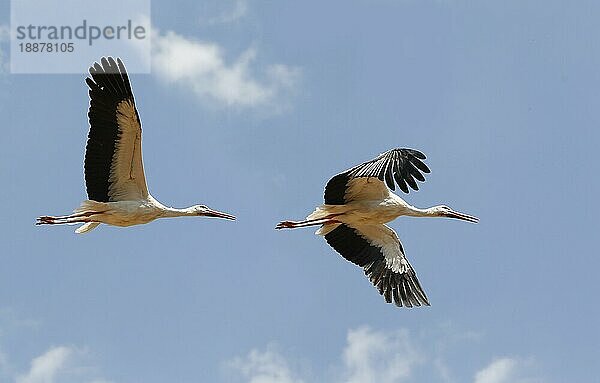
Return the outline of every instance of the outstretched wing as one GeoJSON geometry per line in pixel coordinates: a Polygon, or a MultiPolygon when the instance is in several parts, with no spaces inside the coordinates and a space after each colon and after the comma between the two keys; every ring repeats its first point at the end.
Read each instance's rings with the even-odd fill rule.
{"type": "Polygon", "coordinates": [[[413,149],[399,148],[387,151],[376,158],[356,166],[333,177],[327,184],[325,190],[325,203],[334,205],[347,203],[353,200],[364,199],[383,199],[389,192],[388,188],[395,191],[395,182],[405,194],[409,192],[408,185],[414,190],[418,190],[417,180],[421,182],[425,181],[423,173],[430,173],[429,167],[422,161],[427,158],[422,152],[413,149]]]}
{"type": "Polygon", "coordinates": [[[126,70],[121,60],[117,58],[116,62],[112,57],[103,58],[88,69],[91,77],[85,78],[89,89],[90,105],[88,114],[90,126],[85,157],[85,176],[88,199],[103,202],[145,199],[148,195],[142,160],[141,125],[130,83],[126,70]]]}
{"type": "Polygon", "coordinates": [[[352,227],[345,224],[341,224],[325,236],[326,242],[347,260],[363,268],[366,275],[384,298],[387,303],[393,303],[397,306],[411,307],[425,305],[430,306],[429,301],[418,280],[414,270],[406,258],[401,244],[395,232],[386,225],[377,224],[352,227]]]}

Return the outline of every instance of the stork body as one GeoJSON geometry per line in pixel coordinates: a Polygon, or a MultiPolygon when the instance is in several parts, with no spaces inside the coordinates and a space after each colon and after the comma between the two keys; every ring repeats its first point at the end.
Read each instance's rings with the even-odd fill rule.
{"type": "Polygon", "coordinates": [[[352,168],[333,177],[327,184],[325,190],[325,204],[321,205],[303,221],[283,221],[277,225],[276,229],[293,228],[321,225],[316,234],[323,236],[328,243],[347,260],[360,266],[388,303],[394,303],[398,306],[412,307],[430,304],[418,280],[414,270],[406,258],[402,245],[396,233],[385,224],[401,216],[454,218],[476,223],[476,217],[455,211],[444,205],[440,205],[425,209],[414,207],[392,192],[397,184],[406,193],[410,192],[408,186],[415,190],[419,190],[415,180],[424,181],[423,173],[430,173],[429,169],[424,163],[425,155],[413,149],[392,149],[376,158],[352,168]]]}
{"type": "Polygon", "coordinates": [[[89,70],[91,77],[85,78],[89,88],[90,104],[88,115],[90,124],[84,164],[86,186],[88,197],[71,215],[61,216],[40,216],[35,224],[72,224],[83,223],[75,233],[85,233],[95,228],[101,223],[117,226],[129,226],[148,223],[158,218],[189,216],[202,216],[235,219],[232,215],[211,209],[204,205],[195,205],[189,208],[179,209],[168,207],[157,201],[148,191],[143,167],[141,141],[141,123],[126,70],[121,60],[108,57],[93,65],[89,70]]]}

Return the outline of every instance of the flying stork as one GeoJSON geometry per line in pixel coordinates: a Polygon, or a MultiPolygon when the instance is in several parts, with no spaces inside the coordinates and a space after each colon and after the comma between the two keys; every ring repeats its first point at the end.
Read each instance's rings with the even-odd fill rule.
{"type": "Polygon", "coordinates": [[[331,178],[326,185],[324,195],[325,204],[321,205],[303,221],[283,221],[276,225],[276,229],[293,228],[321,225],[315,234],[323,236],[329,245],[347,260],[363,268],[366,275],[376,287],[387,303],[395,303],[397,307],[430,306],[429,301],[418,280],[414,270],[408,261],[401,243],[395,231],[385,224],[400,216],[429,217],[447,217],[477,223],[477,217],[458,212],[444,205],[423,209],[412,206],[392,192],[397,184],[403,192],[409,193],[409,186],[415,190],[419,190],[416,180],[425,181],[423,174],[431,172],[423,161],[427,158],[419,151],[412,149],[402,149],[398,148],[387,151],[376,158],[351,168],[331,178]]]}
{"type": "Polygon", "coordinates": [[[42,216],[37,219],[36,225],[72,224],[83,223],[75,232],[86,233],[103,223],[116,226],[128,226],[148,223],[158,218],[189,216],[201,216],[214,217],[235,220],[233,215],[213,210],[204,205],[196,205],[181,209],[168,207],[160,203],[149,193],[143,168],[141,138],[141,123],[125,66],[118,57],[116,61],[111,57],[103,58],[88,69],[91,77],[85,78],[89,89],[90,105],[88,115],[90,127],[87,141],[84,165],[86,186],[88,198],[71,215],[59,216],[42,216]]]}

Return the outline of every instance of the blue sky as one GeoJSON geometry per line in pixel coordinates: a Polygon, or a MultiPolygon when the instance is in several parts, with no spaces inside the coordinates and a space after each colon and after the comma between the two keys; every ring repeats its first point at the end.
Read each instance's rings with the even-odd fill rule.
{"type": "MultiPolygon", "coordinates": [[[[144,159],[149,188],[156,199],[177,207],[201,202],[238,215],[238,222],[195,219],[164,220],[128,229],[101,227],[86,236],[73,235],[73,227],[34,227],[37,215],[68,213],[85,198],[82,165],[87,128],[87,94],[83,75],[11,75],[6,68],[9,46],[0,26],[0,125],[4,136],[0,160],[2,206],[0,272],[0,381],[21,383],[240,382],[262,383],[357,382],[472,382],[477,383],[593,381],[599,374],[600,342],[596,245],[599,184],[597,159],[600,83],[599,3],[588,1],[436,1],[272,2],[240,1],[152,2],[152,24],[155,29],[152,74],[130,76],[144,129],[144,159]],[[301,218],[322,202],[323,185],[336,173],[394,147],[412,147],[427,153],[431,173],[419,191],[404,197],[420,208],[440,203],[481,217],[478,226],[455,221],[401,218],[393,224],[433,306],[405,311],[386,304],[359,269],[346,262],[309,229],[278,232],[273,229],[278,220],[301,218]],[[208,69],[193,64],[200,55],[208,69]]],[[[0,25],[9,26],[9,2],[0,0],[0,25]]]]}

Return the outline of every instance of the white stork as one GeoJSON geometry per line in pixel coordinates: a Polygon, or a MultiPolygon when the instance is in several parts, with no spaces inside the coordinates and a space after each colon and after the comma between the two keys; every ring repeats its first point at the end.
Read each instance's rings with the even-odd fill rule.
{"type": "Polygon", "coordinates": [[[214,217],[235,220],[233,215],[213,210],[204,205],[196,205],[181,209],[168,207],[162,204],[150,195],[146,182],[143,166],[141,140],[141,124],[127,72],[121,60],[103,57],[100,64],[96,63],[88,69],[91,76],[85,79],[89,89],[90,105],[88,114],[90,127],[86,149],[84,165],[86,186],[88,197],[71,215],[59,216],[42,216],[37,219],[37,225],[50,224],[71,224],[84,223],[74,232],[85,233],[95,228],[101,223],[118,226],[128,226],[147,223],[159,218],[186,216],[201,216],[214,217]]]}
{"type": "Polygon", "coordinates": [[[324,194],[325,204],[320,206],[303,221],[282,221],[275,227],[279,229],[322,225],[316,233],[324,237],[328,244],[347,260],[363,268],[366,275],[384,297],[387,303],[408,307],[431,305],[418,280],[414,270],[406,258],[403,248],[396,233],[385,224],[400,216],[431,217],[449,217],[477,223],[479,218],[455,211],[444,205],[423,209],[413,207],[391,191],[395,189],[395,181],[405,193],[409,192],[408,186],[415,190],[419,190],[415,180],[426,181],[422,173],[430,173],[429,169],[423,162],[425,155],[417,150],[409,149],[393,149],[372,160],[354,167],[335,176],[328,181],[324,194]]]}

